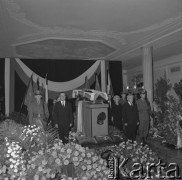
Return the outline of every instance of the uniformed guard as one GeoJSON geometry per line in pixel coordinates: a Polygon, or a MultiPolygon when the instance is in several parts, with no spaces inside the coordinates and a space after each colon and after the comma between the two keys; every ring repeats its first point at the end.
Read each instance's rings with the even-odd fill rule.
{"type": "Polygon", "coordinates": [[[140,97],[140,99],[136,101],[137,106],[139,113],[139,127],[138,131],[139,139],[138,139],[141,144],[142,141],[145,145],[146,142],[149,129],[150,119],[151,109],[149,101],[148,101],[146,96],[147,92],[145,89],[143,89],[139,91],[140,97]]]}
{"type": "Polygon", "coordinates": [[[30,104],[28,107],[29,121],[30,125],[36,125],[42,129],[44,131],[47,125],[47,120],[49,116],[49,113],[47,105],[42,99],[42,95],[40,91],[38,89],[34,94],[35,98],[34,99],[30,104]]]}

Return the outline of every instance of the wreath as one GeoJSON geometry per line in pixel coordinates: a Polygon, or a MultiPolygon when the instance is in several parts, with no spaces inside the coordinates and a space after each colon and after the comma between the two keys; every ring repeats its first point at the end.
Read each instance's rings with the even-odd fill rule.
{"type": "Polygon", "coordinates": [[[105,112],[101,112],[101,114],[100,112],[97,118],[97,124],[101,125],[104,124],[104,120],[106,120],[106,113],[105,112]]]}

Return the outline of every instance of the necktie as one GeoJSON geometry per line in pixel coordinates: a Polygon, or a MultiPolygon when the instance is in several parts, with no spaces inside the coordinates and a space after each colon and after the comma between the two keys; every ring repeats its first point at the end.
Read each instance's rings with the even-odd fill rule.
{"type": "Polygon", "coordinates": [[[64,106],[64,101],[61,101],[62,106],[64,106]]]}

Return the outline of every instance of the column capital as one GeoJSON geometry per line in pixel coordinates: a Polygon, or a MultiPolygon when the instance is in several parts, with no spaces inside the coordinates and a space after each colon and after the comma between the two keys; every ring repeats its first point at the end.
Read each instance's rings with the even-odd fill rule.
{"type": "Polygon", "coordinates": [[[143,50],[148,49],[152,49],[154,47],[151,45],[144,45],[146,46],[142,46],[141,49],[143,50]]]}

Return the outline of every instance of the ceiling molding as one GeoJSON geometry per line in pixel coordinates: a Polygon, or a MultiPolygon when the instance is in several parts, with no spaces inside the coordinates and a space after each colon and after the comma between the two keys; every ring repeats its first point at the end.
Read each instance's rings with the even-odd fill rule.
{"type": "MultiPolygon", "coordinates": [[[[60,5],[60,1],[56,0],[36,0],[0,0],[0,24],[3,26],[0,29],[0,38],[3,42],[0,46],[2,56],[9,54],[11,56],[18,55],[16,49],[22,45],[26,45],[25,49],[29,47],[32,52],[36,51],[35,44],[40,47],[40,51],[45,51],[45,47],[52,49],[55,54],[59,54],[59,50],[66,54],[64,47],[70,43],[68,42],[62,42],[64,46],[61,46],[61,41],[56,51],[50,44],[38,43],[38,42],[51,39],[73,41],[73,43],[78,44],[74,41],[87,41],[86,47],[83,47],[84,42],[78,45],[77,52],[80,49],[83,55],[86,53],[87,55],[92,54],[91,59],[95,56],[91,52],[95,50],[102,53],[96,55],[106,56],[104,57],[98,57],[98,59],[111,60],[122,60],[126,61],[131,59],[136,61],[141,54],[140,48],[147,45],[151,45],[154,49],[161,48],[156,51],[159,55],[158,57],[163,58],[167,55],[172,55],[180,53],[180,47],[178,48],[179,43],[175,43],[180,40],[182,41],[182,13],[180,7],[180,0],[175,0],[174,3],[169,0],[163,5],[164,0],[162,0],[159,4],[157,0],[152,1],[152,3],[145,2],[145,0],[139,0],[139,3],[131,1],[131,4],[128,0],[119,1],[110,8],[110,0],[106,6],[103,1],[98,8],[96,2],[92,4],[91,9],[88,2],[81,6],[72,0],[67,4],[65,0],[60,5]],[[103,47],[96,43],[97,47],[92,46],[93,42],[99,42],[116,50],[107,54],[107,48],[103,47]],[[101,7],[104,11],[105,6],[110,11],[100,12],[101,7]],[[133,8],[129,10],[133,13],[129,13],[125,9],[129,7],[133,8]],[[90,54],[88,50],[83,51],[84,48],[91,48],[90,54]],[[89,16],[93,14],[94,11],[95,13],[94,19],[89,16]],[[170,43],[176,46],[171,49],[170,43]],[[144,20],[143,15],[149,15],[144,20]],[[157,6],[157,11],[153,13],[153,11],[157,6]],[[32,43],[36,43],[31,45],[27,46],[27,45],[32,43]],[[161,55],[162,50],[165,55],[161,55]],[[90,14],[87,12],[89,7],[90,14]],[[164,51],[165,47],[168,51],[164,51]],[[122,9],[125,11],[118,11],[122,9]],[[170,11],[163,11],[165,10],[172,10],[170,11]],[[126,32],[128,28],[130,30],[126,32]]],[[[79,0],[79,3],[83,3],[85,0],[79,0]]],[[[70,52],[70,59],[74,53],[70,52]]],[[[72,48],[76,51],[76,46],[72,48]]]]}
{"type": "Polygon", "coordinates": [[[103,59],[106,55],[110,54],[115,51],[116,51],[116,49],[107,44],[97,40],[88,40],[72,39],[60,38],[62,39],[54,38],[46,38],[42,39],[39,39],[31,41],[20,43],[15,44],[13,45],[17,55],[20,55],[35,58],[45,58],[52,59],[50,58],[57,59],[103,59]]]}
{"type": "Polygon", "coordinates": [[[26,17],[26,13],[21,11],[21,7],[20,6],[16,1],[17,0],[4,0],[6,7],[7,10],[11,18],[12,18],[19,21],[20,22],[38,29],[38,30],[45,31],[51,33],[55,32],[60,32],[66,34],[75,34],[79,35],[83,33],[84,34],[95,36],[100,36],[111,37],[117,39],[123,39],[123,36],[125,36],[133,34],[144,33],[149,31],[153,31],[174,23],[177,22],[181,21],[182,17],[182,13],[180,13],[175,17],[168,19],[164,20],[163,22],[154,24],[148,27],[147,27],[137,30],[126,32],[107,31],[99,30],[84,31],[77,28],[68,29],[60,27],[52,27],[54,28],[48,27],[44,27],[31,21],[26,17]]]}
{"type": "MultiPolygon", "coordinates": [[[[173,64],[178,64],[182,62],[181,60],[182,58],[182,54],[180,54],[175,56],[174,56],[159,60],[154,62],[153,64],[153,68],[156,70],[160,69],[164,69],[168,66],[169,66],[173,64]]],[[[142,64],[141,64],[136,67],[128,69],[126,68],[127,70],[127,74],[137,74],[142,72],[142,64]]]]}
{"type": "Polygon", "coordinates": [[[116,60],[117,59],[121,59],[124,60],[140,55],[140,48],[144,46],[149,46],[149,45],[154,47],[154,49],[160,48],[165,46],[171,43],[173,43],[182,39],[182,27],[178,29],[173,31],[151,40],[151,39],[146,38],[146,39],[144,38],[138,41],[134,42],[126,47],[127,48],[122,51],[127,51],[122,53],[120,52],[115,52],[114,56],[116,60]]]}

